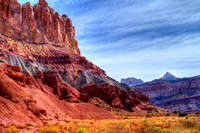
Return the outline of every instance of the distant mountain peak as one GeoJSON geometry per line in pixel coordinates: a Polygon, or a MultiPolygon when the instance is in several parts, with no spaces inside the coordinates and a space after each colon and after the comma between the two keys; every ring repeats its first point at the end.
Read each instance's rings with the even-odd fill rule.
{"type": "Polygon", "coordinates": [[[162,77],[166,77],[171,76],[176,77],[174,75],[169,72],[165,72],[167,73],[162,77]]]}
{"type": "Polygon", "coordinates": [[[167,80],[174,80],[178,79],[178,78],[169,72],[165,72],[167,73],[160,79],[167,80]]]}
{"type": "Polygon", "coordinates": [[[138,85],[144,83],[141,79],[136,79],[138,78],[130,77],[132,78],[121,79],[121,83],[122,83],[132,86],[138,85]]]}

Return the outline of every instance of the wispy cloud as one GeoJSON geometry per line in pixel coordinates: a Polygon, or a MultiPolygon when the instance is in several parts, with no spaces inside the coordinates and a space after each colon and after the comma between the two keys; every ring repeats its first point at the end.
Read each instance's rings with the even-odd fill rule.
{"type": "Polygon", "coordinates": [[[58,0],[53,2],[50,0],[46,0],[50,3],[49,5],[56,9],[61,14],[67,14],[71,19],[76,28],[76,37],[79,43],[79,46],[83,55],[96,64],[105,69],[108,75],[118,80],[122,78],[134,76],[146,80],[151,80],[155,78],[159,78],[161,76],[167,71],[169,71],[180,77],[200,75],[200,0],[185,1],[181,0],[103,0],[68,0],[64,1],[58,0]]]}
{"type": "MultiPolygon", "coordinates": [[[[38,3],[40,1],[38,0],[16,0],[21,4],[25,4],[23,3],[29,2],[33,5],[38,3]]],[[[55,6],[55,2],[58,2],[60,0],[46,0],[50,5],[55,6]]]]}

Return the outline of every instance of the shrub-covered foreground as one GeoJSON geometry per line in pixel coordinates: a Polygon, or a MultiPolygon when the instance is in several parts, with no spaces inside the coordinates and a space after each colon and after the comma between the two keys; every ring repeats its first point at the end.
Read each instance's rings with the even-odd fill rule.
{"type": "Polygon", "coordinates": [[[0,132],[7,133],[29,132],[50,133],[105,133],[130,133],[134,132],[141,133],[191,133],[200,133],[200,117],[195,116],[189,117],[185,117],[163,116],[161,117],[137,117],[129,119],[115,120],[70,120],[60,123],[53,124],[40,126],[33,126],[33,124],[31,129],[30,127],[31,125],[27,126],[17,125],[13,126],[0,130],[0,132]]]}

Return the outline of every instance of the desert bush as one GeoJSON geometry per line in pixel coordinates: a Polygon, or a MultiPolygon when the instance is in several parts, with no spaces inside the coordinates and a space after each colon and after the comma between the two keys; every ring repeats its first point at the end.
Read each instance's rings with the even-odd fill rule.
{"type": "Polygon", "coordinates": [[[85,128],[78,128],[77,131],[77,133],[88,133],[87,129],[85,128]]]}
{"type": "Polygon", "coordinates": [[[146,117],[150,117],[149,113],[148,115],[147,113],[146,117]]]}
{"type": "Polygon", "coordinates": [[[15,126],[11,126],[7,128],[3,133],[20,133],[16,127],[15,126]]]}
{"type": "Polygon", "coordinates": [[[157,127],[149,127],[149,131],[146,132],[155,133],[164,133],[161,128],[157,127]]]}
{"type": "Polygon", "coordinates": [[[170,116],[170,113],[167,113],[166,116],[170,116]]]}
{"type": "Polygon", "coordinates": [[[176,110],[172,112],[175,114],[179,114],[178,113],[176,110]]]}
{"type": "Polygon", "coordinates": [[[199,115],[200,113],[200,112],[196,112],[196,115],[199,115]]]}
{"type": "Polygon", "coordinates": [[[188,113],[179,113],[179,117],[184,117],[188,115],[188,113]]]}
{"type": "Polygon", "coordinates": [[[128,133],[129,131],[128,126],[129,128],[129,126],[126,121],[120,122],[121,121],[117,122],[113,122],[111,121],[104,126],[106,126],[106,130],[104,131],[107,133],[128,133]]]}

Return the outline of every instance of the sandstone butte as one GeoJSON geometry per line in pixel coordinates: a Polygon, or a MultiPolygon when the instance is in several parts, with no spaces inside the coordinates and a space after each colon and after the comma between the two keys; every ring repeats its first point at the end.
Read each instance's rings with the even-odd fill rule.
{"type": "Polygon", "coordinates": [[[94,103],[90,101],[95,97],[100,99],[110,106],[116,108],[128,111],[142,112],[151,111],[159,111],[157,107],[150,105],[148,97],[137,91],[133,88],[124,84],[118,82],[106,75],[105,71],[86,59],[85,57],[81,56],[75,36],[74,28],[71,21],[66,15],[60,16],[54,9],[50,8],[45,0],[39,0],[39,3],[33,6],[29,3],[21,5],[15,0],[0,0],[0,86],[0,124],[6,125],[14,123],[16,124],[31,123],[40,124],[42,118],[55,120],[59,118],[66,119],[117,119],[118,117],[110,113],[104,109],[97,106],[98,103],[94,103]]]}

